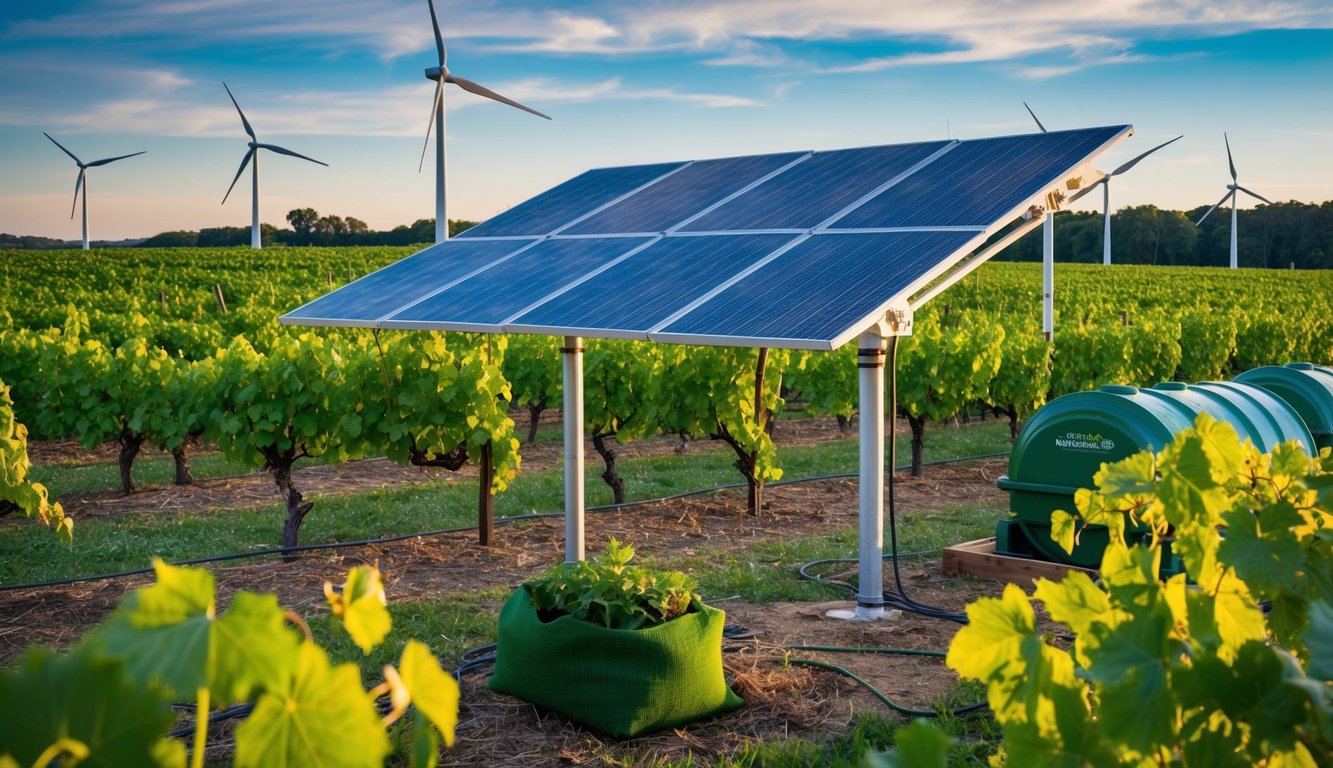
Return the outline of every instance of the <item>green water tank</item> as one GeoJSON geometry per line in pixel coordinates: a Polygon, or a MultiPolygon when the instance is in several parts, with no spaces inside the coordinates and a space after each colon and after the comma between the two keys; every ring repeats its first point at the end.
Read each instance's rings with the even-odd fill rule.
{"type": "Polygon", "coordinates": [[[1284,400],[1295,409],[1305,422],[1319,448],[1333,448],[1333,368],[1298,362],[1282,366],[1264,366],[1250,370],[1237,377],[1236,381],[1259,386],[1271,392],[1284,400]]]}
{"type": "Polygon", "coordinates": [[[1152,388],[1106,385],[1099,390],[1065,395],[1046,404],[1022,428],[1011,451],[1008,474],[998,479],[998,487],[1009,492],[1011,519],[999,523],[996,552],[1097,568],[1108,540],[1103,526],[1088,526],[1071,555],[1066,553],[1050,539],[1050,515],[1057,509],[1075,512],[1074,496],[1076,489],[1093,486],[1092,479],[1103,463],[1113,463],[1147,448],[1158,452],[1173,439],[1175,433],[1192,426],[1198,413],[1206,413],[1233,426],[1242,439],[1248,438],[1265,451],[1288,440],[1297,440],[1309,453],[1315,450],[1314,440],[1295,408],[1266,389],[1248,383],[1212,382],[1190,385],[1171,381],[1152,388]]]}

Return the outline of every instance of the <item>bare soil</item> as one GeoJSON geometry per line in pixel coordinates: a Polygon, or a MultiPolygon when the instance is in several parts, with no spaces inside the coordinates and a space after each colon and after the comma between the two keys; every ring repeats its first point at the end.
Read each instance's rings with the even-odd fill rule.
{"type": "MultiPolygon", "coordinates": [[[[827,618],[828,609],[852,607],[851,596],[821,604],[756,605],[725,599],[717,603],[732,622],[756,634],[749,639],[729,643],[725,661],[730,684],[750,704],[739,712],[689,728],[627,741],[610,740],[527,704],[486,690],[484,673],[465,676],[457,746],[443,753],[445,765],[604,765],[692,755],[698,763],[735,752],[745,742],[803,737],[818,740],[846,729],[859,711],[886,711],[884,705],[846,678],[832,672],[784,663],[790,654],[821,659],[849,667],[904,707],[928,707],[955,684],[957,677],[937,658],[789,652],[788,645],[884,646],[945,650],[960,625],[909,613],[878,622],[856,623],[827,618]]],[[[290,564],[274,558],[215,566],[222,604],[239,589],[276,592],[283,605],[309,617],[323,612],[322,584],[360,563],[379,563],[391,601],[441,600],[494,587],[512,587],[563,559],[563,521],[551,519],[498,527],[492,547],[480,547],[471,532],[349,549],[306,553],[290,564]]],[[[645,559],[682,563],[716,550],[743,551],[756,543],[856,528],[857,494],[854,479],[769,488],[763,515],[749,517],[742,494],[717,494],[588,516],[586,541],[599,542],[612,535],[633,543],[645,559]]],[[[27,644],[66,647],[104,618],[126,592],[151,580],[144,576],[0,593],[0,663],[10,663],[27,644]]],[[[75,516],[112,516],[131,511],[170,515],[271,504],[277,497],[268,475],[258,474],[181,486],[152,487],[128,497],[111,491],[61,500],[75,516]]],[[[1005,496],[993,484],[1005,467],[1002,460],[928,467],[925,478],[897,477],[897,507],[900,515],[936,514],[952,505],[1003,505],[1005,496]]],[[[901,588],[917,601],[959,611],[978,596],[1000,594],[1003,583],[942,575],[938,557],[903,561],[901,588]]],[[[333,467],[306,467],[299,473],[303,492],[346,493],[384,485],[417,482],[438,475],[378,460],[333,467]]],[[[784,445],[844,439],[832,418],[779,422],[777,438],[784,445]]],[[[79,463],[102,455],[50,444],[36,444],[33,459],[79,463]]],[[[554,466],[560,461],[560,444],[540,442],[524,449],[525,469],[554,466]]],[[[663,454],[679,449],[678,440],[660,439],[622,446],[620,456],[663,454]]],[[[217,731],[218,760],[227,754],[228,728],[217,731]]],[[[500,599],[478,610],[498,614],[500,599]]],[[[886,568],[885,585],[894,588],[893,570],[886,568]]]]}

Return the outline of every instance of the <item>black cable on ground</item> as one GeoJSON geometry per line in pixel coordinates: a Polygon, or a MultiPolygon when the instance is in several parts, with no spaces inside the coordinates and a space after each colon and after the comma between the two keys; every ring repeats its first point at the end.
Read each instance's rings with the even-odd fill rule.
{"type": "MultiPolygon", "coordinates": [[[[464,526],[342,542],[332,542],[284,548],[272,548],[171,561],[174,566],[193,565],[333,549],[354,548],[473,531],[477,526],[464,526]]],[[[122,571],[19,584],[0,584],[0,593],[17,590],[46,588],[88,582],[124,578],[153,572],[152,566],[122,571]]],[[[642,506],[745,487],[746,483],[732,483],[662,497],[587,507],[585,512],[605,512],[642,506]]],[[[498,517],[494,522],[497,527],[525,521],[564,517],[564,512],[551,512],[498,517]]],[[[767,484],[772,487],[855,477],[856,473],[840,473],[777,481],[767,484]]],[[[1006,452],[928,461],[922,466],[934,466],[1006,456],[1006,452]]],[[[889,472],[891,489],[894,472],[889,472]]]]}
{"type": "MultiPolygon", "coordinates": [[[[868,681],[842,666],[807,658],[790,658],[788,663],[829,670],[848,677],[864,687],[869,692],[890,709],[901,714],[913,717],[938,717],[943,713],[930,709],[919,709],[898,704],[868,681]]],[[[979,702],[947,711],[955,717],[988,710],[988,702],[979,702]]],[[[821,650],[836,651],[848,651],[863,653],[866,649],[842,649],[834,647],[826,647],[821,650]]],[[[875,652],[893,653],[904,649],[882,649],[875,652]]]]}
{"type": "MultiPolygon", "coordinates": [[[[885,606],[929,617],[942,619],[964,624],[969,623],[966,614],[945,609],[917,602],[907,595],[904,589],[899,567],[898,548],[896,526],[895,484],[894,479],[896,472],[888,472],[888,495],[889,527],[894,581],[897,588],[897,592],[883,591],[885,606]]],[[[898,337],[891,336],[889,346],[887,364],[890,395],[889,400],[896,420],[897,400],[896,374],[898,337]]],[[[889,439],[889,466],[896,466],[896,439],[889,439]]]]}

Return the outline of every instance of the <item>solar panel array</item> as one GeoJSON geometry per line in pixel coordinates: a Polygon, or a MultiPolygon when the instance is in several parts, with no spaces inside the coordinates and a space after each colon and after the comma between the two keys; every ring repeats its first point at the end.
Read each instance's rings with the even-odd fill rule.
{"type": "Polygon", "coordinates": [[[942,141],[819,152],[798,152],[589,170],[461,234],[338,289],[280,318],[286,324],[519,333],[656,340],[667,342],[828,349],[845,343],[973,250],[1087,160],[1131,132],[1128,125],[965,141],[942,141]]]}

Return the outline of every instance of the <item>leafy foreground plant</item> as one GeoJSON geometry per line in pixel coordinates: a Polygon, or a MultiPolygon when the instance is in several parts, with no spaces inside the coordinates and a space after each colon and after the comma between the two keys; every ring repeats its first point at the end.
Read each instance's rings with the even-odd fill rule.
{"type": "MultiPolygon", "coordinates": [[[[986,683],[990,704],[1005,731],[1004,746],[1008,764],[1078,766],[1326,766],[1333,751],[1333,604],[1333,453],[1313,460],[1292,442],[1263,455],[1248,442],[1242,445],[1232,427],[1203,415],[1156,456],[1146,451],[1104,468],[1094,477],[1097,489],[1076,494],[1078,515],[1053,514],[1053,537],[1069,549],[1083,524],[1107,524],[1112,534],[1096,584],[1086,574],[1072,573],[1059,583],[1038,579],[1034,595],[1050,617],[1076,633],[1071,653],[1036,631],[1031,599],[1017,586],[1009,585],[1000,599],[982,598],[967,608],[970,622],[952,642],[947,663],[962,676],[986,683]],[[1158,582],[1162,539],[1170,532],[1195,588],[1181,575],[1158,582]],[[1127,547],[1123,535],[1126,517],[1144,523],[1154,532],[1150,545],[1127,547]]],[[[942,765],[938,744],[910,759],[906,746],[891,765],[942,765]]]]}
{"type": "MultiPolygon", "coordinates": [[[[202,766],[210,717],[215,705],[253,703],[253,710],[235,732],[235,766],[382,766],[391,746],[384,730],[412,706],[416,709],[410,765],[435,766],[440,735],[451,747],[457,720],[458,687],[423,643],[408,640],[398,667],[384,666],[385,681],[366,692],[355,664],[333,664],[300,618],[282,609],[273,595],[237,592],[225,614],[216,612],[214,576],[207,570],[175,567],[156,561],[157,583],[130,593],[105,624],[66,656],[32,648],[19,667],[0,676],[0,768],[24,765],[185,766],[186,746],[166,733],[175,719],[170,701],[193,697],[196,702],[191,766],[202,766]],[[388,694],[391,710],[381,718],[375,699],[388,694]]],[[[352,569],[340,595],[326,585],[335,618],[365,652],[377,645],[391,628],[379,570],[365,566],[352,569]]]]}
{"type": "Polygon", "coordinates": [[[14,511],[20,511],[29,517],[36,517],[53,530],[67,543],[72,539],[73,520],[65,516],[61,504],[49,500],[46,488],[42,484],[32,482],[28,477],[31,465],[27,452],[27,428],[16,420],[8,386],[0,380],[0,518],[14,511]]]}
{"type": "Polygon", "coordinates": [[[495,669],[489,683],[490,688],[560,713],[610,735],[629,737],[680,726],[735,709],[745,703],[726,686],[721,659],[721,643],[725,620],[724,612],[704,605],[694,593],[695,581],[682,573],[657,571],[628,565],[635,551],[611,538],[606,554],[589,562],[567,563],[518,588],[500,612],[495,669]]]}

